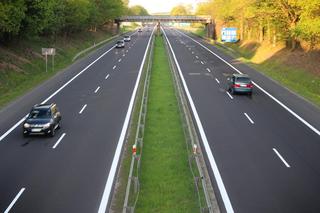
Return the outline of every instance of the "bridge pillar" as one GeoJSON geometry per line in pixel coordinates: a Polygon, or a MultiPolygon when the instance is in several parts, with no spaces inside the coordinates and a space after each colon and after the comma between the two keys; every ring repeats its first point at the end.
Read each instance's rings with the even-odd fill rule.
{"type": "Polygon", "coordinates": [[[116,23],[116,32],[117,34],[120,33],[120,22],[118,20],[116,23]]]}
{"type": "Polygon", "coordinates": [[[214,40],[216,39],[215,25],[213,21],[211,22],[206,24],[206,34],[207,34],[206,36],[211,39],[215,39],[214,40]]]}

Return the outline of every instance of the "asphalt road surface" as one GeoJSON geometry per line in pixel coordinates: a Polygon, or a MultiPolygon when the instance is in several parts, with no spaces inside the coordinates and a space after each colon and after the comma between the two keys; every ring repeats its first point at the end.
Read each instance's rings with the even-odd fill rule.
{"type": "Polygon", "coordinates": [[[137,84],[136,83],[140,76],[141,66],[152,31],[144,31],[140,33],[134,32],[131,42],[127,42],[125,49],[116,49],[114,40],[88,56],[80,60],[65,70],[0,111],[0,212],[103,212],[111,198],[112,185],[131,111],[137,84]],[[56,103],[62,114],[62,127],[53,138],[38,136],[23,138],[22,133],[21,119],[28,113],[33,105],[41,102],[56,103]]]}
{"type": "Polygon", "coordinates": [[[184,85],[199,133],[202,140],[203,150],[206,155],[208,169],[222,210],[229,212],[258,213],[267,212],[277,213],[312,212],[320,212],[320,110],[309,102],[294,94],[258,72],[224,54],[216,48],[206,43],[199,38],[171,28],[165,28],[165,33],[169,41],[183,79],[184,85]],[[232,95],[226,92],[227,75],[238,72],[249,74],[255,83],[252,98],[244,95],[232,95]]]}

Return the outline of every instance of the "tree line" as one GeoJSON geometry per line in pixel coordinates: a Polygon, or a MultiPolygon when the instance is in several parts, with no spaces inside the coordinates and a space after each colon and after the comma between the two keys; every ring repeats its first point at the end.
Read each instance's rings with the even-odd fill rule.
{"type": "Polygon", "coordinates": [[[144,15],[147,11],[141,7],[128,8],[128,0],[46,0],[1,0],[0,5],[0,40],[4,41],[9,40],[15,37],[35,36],[40,35],[53,36],[61,34],[65,35],[83,30],[92,29],[94,30],[98,27],[103,25],[108,22],[112,22],[116,18],[124,14],[133,14],[142,12],[144,15]]]}
{"type": "Polygon", "coordinates": [[[240,40],[249,39],[254,39],[261,42],[266,41],[274,44],[278,41],[286,41],[287,47],[296,48],[298,43],[307,43],[310,50],[320,43],[320,0],[237,0],[210,0],[210,1],[198,4],[196,14],[201,15],[212,15],[218,24],[225,26],[233,26],[238,27],[240,40]]]}

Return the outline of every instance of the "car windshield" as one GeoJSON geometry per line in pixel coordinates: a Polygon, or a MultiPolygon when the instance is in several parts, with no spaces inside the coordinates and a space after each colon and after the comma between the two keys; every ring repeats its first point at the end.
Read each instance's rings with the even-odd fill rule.
{"type": "Polygon", "coordinates": [[[251,82],[250,78],[246,77],[237,77],[236,80],[236,82],[243,83],[251,83],[251,82]]]}
{"type": "Polygon", "coordinates": [[[48,109],[35,109],[31,111],[29,117],[29,118],[33,119],[46,118],[50,118],[50,110],[48,109]]]}
{"type": "Polygon", "coordinates": [[[116,43],[120,44],[124,42],[123,41],[119,41],[116,43]]]}
{"type": "Polygon", "coordinates": [[[124,36],[125,38],[129,38],[129,36],[124,36]]]}

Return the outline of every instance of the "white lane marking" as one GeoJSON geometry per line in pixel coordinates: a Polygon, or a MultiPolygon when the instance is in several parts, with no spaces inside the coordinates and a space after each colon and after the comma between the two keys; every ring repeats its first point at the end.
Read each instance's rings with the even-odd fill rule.
{"type": "Polygon", "coordinates": [[[201,64],[204,64],[203,60],[202,62],[201,60],[201,64]]]}
{"type": "Polygon", "coordinates": [[[192,53],[193,54],[194,54],[193,50],[192,53]]]}
{"type": "Polygon", "coordinates": [[[63,133],[61,136],[52,148],[55,149],[59,144],[65,136],[66,134],[67,133],[63,133]]]}
{"type": "Polygon", "coordinates": [[[14,199],[7,208],[4,212],[5,213],[9,213],[9,212],[14,205],[25,190],[25,188],[22,188],[19,192],[15,197],[14,199]]]}
{"type": "Polygon", "coordinates": [[[113,66],[113,70],[117,67],[115,66],[117,65],[113,66]]]}
{"type": "Polygon", "coordinates": [[[249,116],[247,113],[244,113],[244,114],[250,122],[252,124],[254,124],[254,122],[249,116]]]}
{"type": "MultiPolygon", "coordinates": [[[[92,62],[76,75],[73,77],[67,82],[57,90],[48,97],[48,98],[41,102],[41,104],[43,104],[50,100],[52,98],[68,85],[80,75],[93,65],[95,63],[108,53],[113,49],[115,48],[115,45],[110,48],[110,49],[105,52],[92,62]]],[[[17,127],[23,122],[28,115],[28,114],[21,119],[8,130],[0,137],[0,142],[8,135],[17,127]]]]}
{"type": "Polygon", "coordinates": [[[170,42],[166,35],[165,31],[162,28],[162,30],[169,45],[171,51],[173,55],[174,60],[177,66],[182,83],[190,104],[194,117],[198,127],[199,132],[205,148],[207,155],[209,161],[219,189],[223,202],[227,212],[229,213],[233,213],[234,211],[230,200],[227,192],[224,185],[222,178],[215,160],[210,147],[204,130],[200,119],[192,98],[190,94],[189,90],[183,75],[181,69],[174,52],[173,50],[170,42]]]}
{"type": "Polygon", "coordinates": [[[128,53],[128,50],[125,51],[128,53]]]}
{"type": "Polygon", "coordinates": [[[87,104],[85,104],[79,112],[79,114],[83,114],[82,113],[87,106],[87,104]]]}
{"type": "Polygon", "coordinates": [[[117,146],[111,166],[109,173],[108,178],[106,182],[102,198],[99,207],[98,213],[105,213],[109,198],[112,188],[113,183],[117,169],[122,149],[129,123],[130,118],[133,108],[134,101],[136,96],[137,90],[140,80],[143,68],[146,58],[149,46],[150,46],[151,39],[154,32],[155,28],[154,28],[149,39],[143,58],[142,62],[140,66],[139,73],[133,91],[128,108],[128,109],[124,122],[118,142],[117,146]]]}
{"type": "Polygon", "coordinates": [[[227,95],[232,99],[233,99],[233,96],[227,91],[226,90],[227,95]]]}
{"type": "Polygon", "coordinates": [[[125,54],[121,55],[124,57],[125,57],[125,54]]]}
{"type": "Polygon", "coordinates": [[[280,159],[285,165],[287,168],[290,168],[290,166],[286,161],[274,147],[273,150],[280,159]]]}
{"type": "Polygon", "coordinates": [[[109,78],[109,74],[107,75],[106,75],[105,79],[108,79],[109,78]]]}
{"type": "Polygon", "coordinates": [[[95,91],[93,92],[96,93],[99,91],[100,87],[99,85],[95,91]]]}
{"type": "Polygon", "coordinates": [[[196,56],[194,56],[198,59],[200,57],[196,56]]]}
{"type": "Polygon", "coordinates": [[[120,62],[121,62],[122,59],[121,58],[117,61],[120,62]]]}
{"type": "Polygon", "coordinates": [[[205,69],[209,72],[210,72],[212,71],[208,68],[205,69]]]}
{"type": "MultiPolygon", "coordinates": [[[[273,96],[268,92],[261,87],[256,83],[252,81],[253,84],[264,93],[277,103],[291,114],[299,120],[314,132],[318,135],[320,136],[320,130],[316,129],[315,127],[305,120],[300,116],[288,107],[283,103],[273,96]]],[[[176,32],[178,32],[189,38],[198,44],[211,53],[224,62],[237,72],[240,74],[242,74],[242,72],[240,71],[232,65],[215,53],[203,45],[199,42],[195,40],[189,36],[179,31],[176,32]]]]}
{"type": "Polygon", "coordinates": [[[218,84],[220,84],[220,82],[216,77],[215,79],[218,84]]]}

